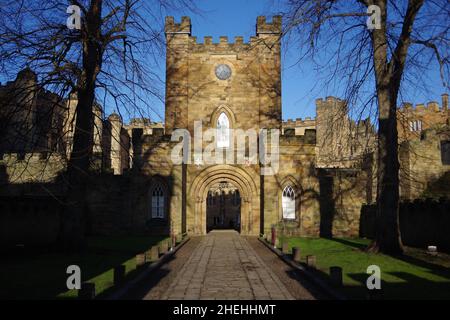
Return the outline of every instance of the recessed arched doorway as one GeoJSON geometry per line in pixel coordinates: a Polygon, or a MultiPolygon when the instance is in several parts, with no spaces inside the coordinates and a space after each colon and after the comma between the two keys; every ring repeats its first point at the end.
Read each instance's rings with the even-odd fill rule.
{"type": "Polygon", "coordinates": [[[255,182],[259,175],[252,174],[240,166],[222,165],[214,165],[206,168],[196,174],[194,179],[189,185],[187,193],[188,194],[186,206],[187,213],[186,217],[188,233],[197,234],[207,234],[208,214],[207,216],[208,206],[207,204],[209,191],[218,187],[220,183],[226,183],[239,191],[239,221],[234,222],[239,225],[239,233],[247,235],[258,235],[260,232],[260,202],[259,191],[255,182]]]}
{"type": "Polygon", "coordinates": [[[241,219],[240,215],[241,205],[241,198],[239,190],[234,184],[227,181],[219,181],[210,186],[206,200],[206,227],[208,232],[214,229],[234,229],[240,232],[241,219]]]}

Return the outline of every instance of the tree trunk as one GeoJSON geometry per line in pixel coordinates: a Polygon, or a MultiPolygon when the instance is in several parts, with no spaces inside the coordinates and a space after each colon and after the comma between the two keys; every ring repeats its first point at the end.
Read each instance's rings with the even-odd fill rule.
{"type": "Polygon", "coordinates": [[[84,216],[86,212],[86,190],[89,174],[90,162],[93,150],[93,134],[94,122],[93,105],[95,97],[96,79],[101,67],[102,58],[101,35],[101,14],[102,0],[91,0],[90,6],[86,16],[86,23],[83,27],[81,34],[83,47],[83,69],[78,84],[78,101],[76,109],[76,123],[73,141],[73,147],[70,158],[67,171],[67,180],[68,184],[66,202],[62,219],[62,245],[66,248],[78,249],[84,245],[84,216]]]}
{"type": "Polygon", "coordinates": [[[409,1],[406,17],[403,26],[401,36],[390,61],[388,60],[387,15],[387,0],[376,0],[372,3],[380,7],[380,28],[374,29],[371,35],[373,47],[373,57],[379,113],[378,145],[377,201],[376,234],[376,240],[368,247],[369,251],[382,252],[390,254],[399,254],[403,253],[399,224],[399,171],[398,148],[397,117],[397,99],[407,53],[412,25],[414,18],[421,6],[423,0],[409,1]]]}
{"type": "Polygon", "coordinates": [[[78,97],[76,127],[74,135],[73,148],[68,166],[67,175],[67,180],[68,186],[67,190],[66,203],[62,218],[63,224],[62,237],[63,235],[62,244],[65,249],[80,249],[84,244],[84,222],[86,191],[89,167],[92,153],[93,141],[93,123],[94,119],[92,109],[94,98],[94,89],[90,86],[78,89],[78,97]]]}
{"type": "Polygon", "coordinates": [[[391,92],[388,88],[378,89],[379,116],[378,153],[378,184],[377,201],[376,238],[370,249],[373,251],[379,251],[390,254],[401,254],[403,250],[401,239],[399,224],[399,165],[397,140],[398,142],[396,111],[396,94],[391,92]]]}

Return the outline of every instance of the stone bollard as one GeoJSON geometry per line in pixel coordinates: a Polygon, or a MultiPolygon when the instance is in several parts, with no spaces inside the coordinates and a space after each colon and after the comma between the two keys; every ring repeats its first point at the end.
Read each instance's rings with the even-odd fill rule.
{"type": "Polygon", "coordinates": [[[330,272],[330,276],[331,282],[334,286],[339,287],[341,287],[343,283],[342,272],[342,268],[338,266],[333,266],[329,268],[330,272]]]}
{"type": "Polygon", "coordinates": [[[82,283],[81,288],[82,289],[78,290],[78,299],[83,300],[93,300],[95,297],[95,283],[85,282],[86,283],[82,283]]]}
{"type": "Polygon", "coordinates": [[[278,238],[276,238],[275,244],[275,248],[281,248],[281,240],[278,238]]]}
{"type": "Polygon", "coordinates": [[[427,249],[428,254],[433,255],[433,256],[437,255],[438,251],[437,253],[437,247],[435,246],[428,246],[427,249]]]}
{"type": "Polygon", "coordinates": [[[135,258],[136,260],[136,266],[137,268],[142,267],[145,263],[145,254],[137,254],[135,258]]]}
{"type": "Polygon", "coordinates": [[[126,269],[125,265],[119,265],[114,268],[113,278],[114,280],[114,285],[118,285],[122,283],[124,281],[125,277],[125,273],[126,269]]]}
{"type": "Polygon", "coordinates": [[[149,261],[153,262],[158,260],[159,258],[159,247],[157,246],[152,246],[150,250],[149,251],[149,258],[148,256],[149,261]]]}
{"type": "Polygon", "coordinates": [[[282,253],[284,254],[288,254],[289,252],[289,245],[287,241],[283,241],[282,244],[282,253]]]}
{"type": "Polygon", "coordinates": [[[161,255],[167,253],[168,249],[168,245],[167,241],[163,240],[165,241],[161,241],[159,245],[159,250],[160,250],[159,252],[161,255]]]}
{"type": "Polygon", "coordinates": [[[176,238],[175,234],[172,233],[171,238],[171,245],[170,250],[172,251],[176,246],[176,238]]]}
{"type": "Polygon", "coordinates": [[[145,262],[148,263],[146,262],[150,262],[152,261],[151,258],[151,249],[147,249],[149,250],[146,250],[144,254],[145,256],[145,262]]]}
{"type": "Polygon", "coordinates": [[[300,262],[301,258],[300,252],[300,248],[298,247],[293,247],[292,251],[293,261],[298,262],[300,262]]]}
{"type": "Polygon", "coordinates": [[[315,269],[316,267],[316,256],[312,255],[307,255],[306,258],[306,262],[308,267],[313,268],[315,269]]]}
{"type": "Polygon", "coordinates": [[[276,249],[277,245],[277,238],[276,229],[274,225],[271,229],[271,243],[276,249]]]}

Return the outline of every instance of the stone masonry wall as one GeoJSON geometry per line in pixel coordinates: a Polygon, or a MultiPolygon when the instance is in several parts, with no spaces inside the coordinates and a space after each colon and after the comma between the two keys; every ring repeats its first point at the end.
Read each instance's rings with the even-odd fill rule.
{"type": "Polygon", "coordinates": [[[400,194],[403,199],[414,199],[419,198],[427,187],[442,176],[446,172],[450,171],[450,165],[442,163],[442,154],[441,145],[442,141],[450,141],[450,130],[445,128],[439,131],[431,129],[425,130],[422,135],[422,139],[418,140],[404,141],[400,146],[399,152],[400,166],[400,194]]]}

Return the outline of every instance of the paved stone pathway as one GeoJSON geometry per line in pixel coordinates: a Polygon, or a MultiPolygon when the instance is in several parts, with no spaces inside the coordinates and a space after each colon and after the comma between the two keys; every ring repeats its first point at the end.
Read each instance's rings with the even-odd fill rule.
{"type": "Polygon", "coordinates": [[[278,299],[293,299],[293,297],[275,274],[260,258],[244,237],[240,236],[236,231],[228,230],[214,230],[209,233],[200,242],[161,298],[166,299],[278,299]]]}

